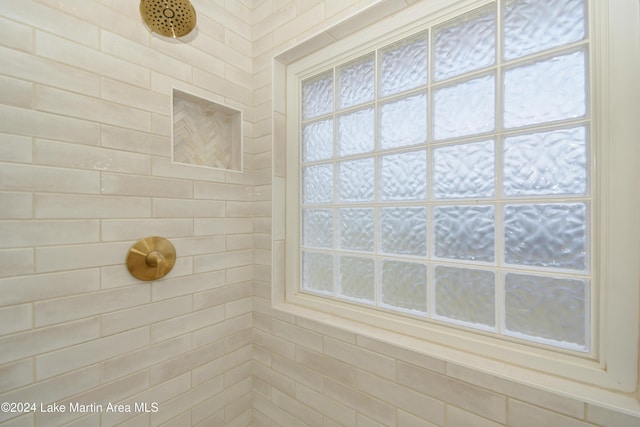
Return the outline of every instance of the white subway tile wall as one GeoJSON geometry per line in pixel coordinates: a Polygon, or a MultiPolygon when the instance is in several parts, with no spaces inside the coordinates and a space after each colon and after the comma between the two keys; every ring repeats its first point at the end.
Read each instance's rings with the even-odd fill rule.
{"type": "Polygon", "coordinates": [[[251,24],[252,2],[230,2],[229,10],[215,2],[197,1],[199,27],[190,40],[173,41],[149,33],[139,16],[139,1],[11,1],[0,4],[1,21],[8,29],[0,44],[0,254],[0,401],[65,405],[157,403],[157,412],[69,411],[62,413],[0,413],[0,426],[245,425],[252,424],[252,294],[255,209],[265,218],[269,211],[255,202],[252,132],[253,86],[251,24]],[[244,111],[245,172],[241,174],[171,164],[171,87],[195,91],[244,111]],[[143,283],[129,276],[124,263],[128,248],[138,239],[151,235],[164,235],[175,244],[179,256],[175,268],[164,280],[143,283]]]}
{"type": "Polygon", "coordinates": [[[374,0],[192,0],[199,18],[196,31],[183,39],[171,40],[149,33],[139,16],[138,2],[129,0],[13,0],[1,2],[0,85],[0,401],[86,406],[87,411],[0,413],[0,426],[151,426],[280,427],[395,426],[399,427],[581,426],[630,427],[640,425],[640,419],[567,396],[560,396],[433,358],[349,329],[271,310],[272,232],[277,263],[284,259],[281,203],[284,189],[283,100],[272,97],[272,56],[331,28],[331,37],[313,39],[309,50],[379,18],[410,6],[414,1],[374,0]],[[177,165],[171,162],[170,94],[172,86],[201,93],[207,98],[243,111],[244,173],[177,165]],[[162,280],[142,284],[128,274],[124,264],[126,252],[137,239],[150,235],[168,236],[177,248],[178,259],[172,272],[162,280]],[[148,412],[90,411],[91,406],[110,403],[132,406],[146,403],[148,412]],[[336,28],[336,24],[361,11],[364,18],[336,28]],[[272,193],[276,203],[272,226],[272,193]]]}

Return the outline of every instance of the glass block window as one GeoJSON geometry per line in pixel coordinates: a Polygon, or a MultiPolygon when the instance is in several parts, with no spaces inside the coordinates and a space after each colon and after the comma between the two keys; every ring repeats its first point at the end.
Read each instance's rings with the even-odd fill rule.
{"type": "Polygon", "coordinates": [[[530,342],[580,352],[590,352],[592,297],[591,235],[592,223],[590,100],[586,0],[500,0],[429,27],[301,80],[300,137],[300,291],[490,334],[510,340],[530,342]]]}

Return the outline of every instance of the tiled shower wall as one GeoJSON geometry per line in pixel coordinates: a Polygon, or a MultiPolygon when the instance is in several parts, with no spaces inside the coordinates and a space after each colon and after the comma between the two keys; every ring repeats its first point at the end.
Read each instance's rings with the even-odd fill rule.
{"type": "Polygon", "coordinates": [[[0,413],[0,426],[100,425],[247,426],[252,419],[252,308],[254,187],[252,135],[252,80],[251,1],[193,0],[198,16],[198,31],[179,41],[151,35],[140,18],[138,0],[2,0],[0,6],[0,196],[0,401],[71,404],[131,403],[133,412],[0,413]],[[172,84],[245,112],[244,145],[245,173],[240,173],[171,164],[170,112],[172,84]],[[137,239],[156,234],[171,239],[178,253],[177,264],[164,281],[140,282],[129,275],[124,264],[128,249],[137,239]],[[135,412],[133,403],[147,403],[150,413],[135,412]]]}
{"type": "MultiPolygon", "coordinates": [[[[148,34],[138,15],[138,0],[1,0],[0,11],[0,235],[0,402],[158,403],[158,413],[0,413],[0,426],[245,426],[491,426],[639,426],[640,420],[571,397],[559,396],[415,353],[370,336],[270,310],[272,151],[272,121],[280,123],[283,117],[272,117],[272,56],[353,14],[380,2],[383,14],[406,7],[410,0],[192,0],[198,14],[197,32],[177,42],[148,34]],[[244,112],[244,173],[236,173],[175,165],[170,162],[170,86],[176,84],[244,112]],[[143,284],[130,277],[123,265],[127,250],[136,239],[159,234],[173,241],[179,256],[177,265],[165,280],[143,284]]],[[[278,169],[283,157],[273,159],[278,169]]]]}

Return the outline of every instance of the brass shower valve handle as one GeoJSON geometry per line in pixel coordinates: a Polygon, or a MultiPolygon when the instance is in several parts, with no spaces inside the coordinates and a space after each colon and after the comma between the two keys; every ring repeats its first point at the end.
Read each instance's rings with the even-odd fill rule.
{"type": "Polygon", "coordinates": [[[162,273],[166,263],[166,259],[164,255],[159,251],[155,250],[150,252],[149,252],[145,258],[145,261],[148,266],[156,269],[156,276],[163,277],[162,273]]]}
{"type": "Polygon", "coordinates": [[[164,256],[161,252],[157,250],[152,250],[154,251],[149,252],[145,258],[145,261],[148,266],[153,267],[159,268],[166,262],[166,258],[164,256]]]}
{"type": "Polygon", "coordinates": [[[167,239],[157,236],[152,236],[137,241],[129,250],[126,261],[127,268],[130,273],[139,280],[148,281],[156,280],[160,279],[170,272],[175,263],[176,257],[176,252],[174,246],[167,239]]]}

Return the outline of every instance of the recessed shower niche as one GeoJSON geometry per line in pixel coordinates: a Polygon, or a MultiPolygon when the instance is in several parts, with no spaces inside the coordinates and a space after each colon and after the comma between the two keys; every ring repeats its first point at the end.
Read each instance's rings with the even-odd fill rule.
{"type": "Polygon", "coordinates": [[[172,162],[196,166],[242,172],[242,115],[240,111],[193,94],[178,90],[174,88],[172,92],[172,162]]]}

